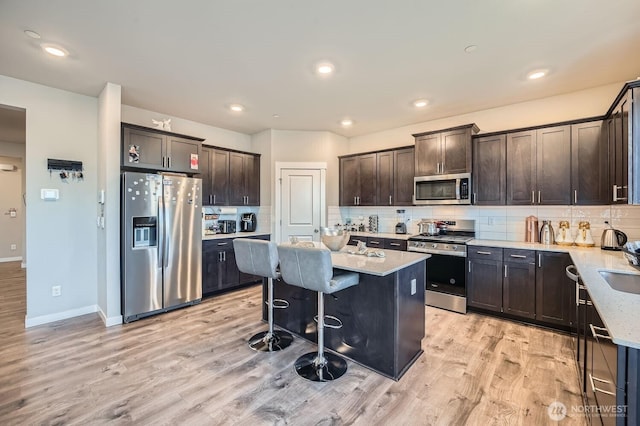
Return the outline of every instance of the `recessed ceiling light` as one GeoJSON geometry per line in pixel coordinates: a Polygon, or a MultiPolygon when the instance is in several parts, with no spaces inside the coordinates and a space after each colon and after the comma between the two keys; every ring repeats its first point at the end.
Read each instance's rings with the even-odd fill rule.
{"type": "Polygon", "coordinates": [[[48,44],[43,44],[41,45],[44,50],[51,55],[58,57],[64,57],[68,55],[68,53],[66,50],[59,46],[48,44]]]}
{"type": "Polygon", "coordinates": [[[30,30],[25,30],[24,33],[29,37],[35,39],[39,39],[42,37],[37,32],[30,30]]]}
{"type": "Polygon", "coordinates": [[[316,69],[317,73],[323,76],[327,76],[332,74],[335,70],[335,66],[331,63],[327,62],[322,62],[324,63],[319,63],[316,67],[316,69]]]}
{"type": "Polygon", "coordinates": [[[527,74],[527,78],[531,80],[539,79],[540,78],[544,77],[547,73],[549,71],[545,70],[535,70],[527,74]]]}
{"type": "Polygon", "coordinates": [[[424,99],[419,99],[415,101],[414,100],[413,105],[417,108],[422,108],[428,105],[428,100],[424,99]]]}
{"type": "Polygon", "coordinates": [[[231,110],[235,112],[243,112],[245,108],[242,105],[238,104],[233,104],[229,106],[230,110],[231,110]]]}
{"type": "Polygon", "coordinates": [[[344,127],[349,127],[353,125],[353,120],[349,119],[344,119],[339,123],[344,127]]]}
{"type": "Polygon", "coordinates": [[[273,114],[272,117],[274,118],[278,118],[281,116],[278,114],[273,114]]]}
{"type": "Polygon", "coordinates": [[[470,53],[475,51],[479,47],[476,45],[468,45],[470,46],[466,46],[464,50],[466,53],[470,53]]]}

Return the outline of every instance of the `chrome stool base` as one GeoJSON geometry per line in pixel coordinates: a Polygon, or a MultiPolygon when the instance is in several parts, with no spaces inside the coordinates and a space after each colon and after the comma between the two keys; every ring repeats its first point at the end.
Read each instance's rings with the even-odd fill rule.
{"type": "Polygon", "coordinates": [[[295,369],[298,375],[308,380],[318,382],[328,382],[339,378],[347,372],[347,364],[345,359],[331,353],[324,353],[323,355],[326,361],[325,365],[323,366],[316,365],[316,360],[318,357],[318,352],[313,352],[300,356],[295,363],[295,369]]]}
{"type": "Polygon", "coordinates": [[[293,336],[285,331],[277,330],[270,334],[269,331],[260,332],[256,334],[249,339],[249,347],[255,351],[264,352],[274,352],[282,350],[290,346],[293,341],[293,336]]]}

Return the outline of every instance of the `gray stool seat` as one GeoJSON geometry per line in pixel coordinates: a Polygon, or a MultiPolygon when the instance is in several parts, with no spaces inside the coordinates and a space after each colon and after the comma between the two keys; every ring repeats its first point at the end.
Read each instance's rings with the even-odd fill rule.
{"type": "Polygon", "coordinates": [[[273,279],[280,279],[278,268],[279,261],[276,242],[253,239],[235,238],[233,242],[237,267],[242,272],[268,278],[268,299],[266,303],[268,307],[268,321],[269,327],[268,331],[257,333],[249,339],[249,347],[257,351],[270,352],[282,350],[292,344],[293,338],[290,333],[280,330],[274,330],[273,323],[273,308],[287,308],[288,302],[281,300],[273,300],[273,279]]]}
{"type": "Polygon", "coordinates": [[[331,260],[331,252],[323,248],[298,247],[294,245],[279,245],[278,250],[282,277],[287,284],[301,287],[318,293],[318,314],[317,319],[318,351],[305,354],[295,362],[295,369],[300,376],[309,380],[323,382],[334,380],[342,376],[347,370],[346,361],[341,357],[332,353],[324,353],[324,327],[338,328],[343,325],[338,318],[331,316],[325,316],[337,322],[337,326],[325,324],[324,305],[324,293],[331,294],[359,284],[359,274],[354,272],[334,271],[331,260]]]}

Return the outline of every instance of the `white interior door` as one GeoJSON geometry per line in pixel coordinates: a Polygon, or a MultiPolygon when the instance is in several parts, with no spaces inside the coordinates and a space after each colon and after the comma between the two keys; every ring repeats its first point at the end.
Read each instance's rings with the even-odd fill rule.
{"type": "Polygon", "coordinates": [[[320,228],[323,215],[323,197],[322,171],[318,169],[281,169],[281,203],[280,210],[281,214],[280,241],[287,242],[291,236],[297,237],[299,241],[320,241],[320,228]]]}

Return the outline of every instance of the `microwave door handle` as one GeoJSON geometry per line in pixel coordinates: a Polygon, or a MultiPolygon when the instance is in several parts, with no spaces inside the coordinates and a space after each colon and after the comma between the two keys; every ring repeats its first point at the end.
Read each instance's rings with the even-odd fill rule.
{"type": "Polygon", "coordinates": [[[457,178],[456,181],[456,200],[460,200],[461,199],[460,192],[461,179],[459,178],[457,178]]]}

